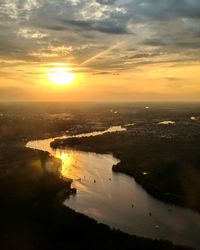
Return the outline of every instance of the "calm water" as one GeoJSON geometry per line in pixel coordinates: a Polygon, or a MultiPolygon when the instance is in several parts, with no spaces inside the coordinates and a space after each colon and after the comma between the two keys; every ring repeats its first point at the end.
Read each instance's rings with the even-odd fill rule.
{"type": "MultiPolygon", "coordinates": [[[[77,194],[67,199],[64,203],[73,209],[97,220],[128,233],[151,238],[164,239],[177,243],[194,247],[200,249],[200,215],[190,210],[160,202],[152,197],[139,185],[130,177],[123,174],[117,174],[112,172],[112,166],[120,161],[109,154],[100,154],[90,153],[67,149],[61,150],[60,149],[54,150],[50,148],[50,143],[54,138],[44,140],[32,141],[25,145],[30,148],[47,151],[52,155],[62,160],[62,168],[59,170],[62,176],[74,179],[73,186],[77,188],[77,194]]],[[[87,133],[74,136],[75,137],[100,135],[106,132],[122,131],[127,130],[119,127],[114,127],[102,132],[87,133]]],[[[47,162],[46,167],[48,171],[52,171],[52,166],[47,162]]]]}
{"type": "Polygon", "coordinates": [[[162,121],[157,124],[161,125],[171,125],[175,124],[175,121],[162,121]]]}

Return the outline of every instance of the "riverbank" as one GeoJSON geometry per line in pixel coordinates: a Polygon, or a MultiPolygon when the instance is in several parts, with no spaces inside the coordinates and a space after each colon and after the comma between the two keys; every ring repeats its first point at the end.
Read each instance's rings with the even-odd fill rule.
{"type": "MultiPolygon", "coordinates": [[[[144,109],[145,104],[122,105],[108,104],[96,107],[90,104],[86,105],[82,104],[78,105],[74,103],[31,103],[0,104],[0,105],[0,197],[1,203],[0,212],[0,248],[4,250],[55,249],[145,249],[162,249],[166,250],[175,249],[188,249],[183,247],[179,247],[164,241],[151,240],[138,237],[132,236],[111,230],[108,226],[100,225],[95,221],[68,208],[62,205],[63,197],[62,192],[68,189],[66,185],[61,179],[56,177],[60,163],[56,158],[49,157],[47,153],[36,150],[31,150],[24,147],[24,143],[30,140],[42,138],[47,138],[66,134],[66,130],[70,134],[74,134],[103,129],[113,125],[117,125],[129,123],[142,124],[142,126],[138,127],[138,131],[144,131],[144,121],[146,125],[145,132],[149,126],[145,121],[151,121],[156,117],[157,121],[171,119],[173,120],[182,119],[182,113],[173,111],[178,109],[176,104],[174,109],[160,109],[160,105],[154,110],[152,106],[149,110],[144,109]],[[46,171],[46,163],[50,160],[53,164],[53,172],[46,171]]],[[[191,116],[199,117],[199,105],[194,110],[184,113],[184,122],[191,116]]],[[[117,158],[121,158],[120,151],[123,147],[124,138],[116,147],[122,146],[116,154],[117,158]]],[[[197,126],[195,131],[199,131],[199,126],[197,126]]],[[[115,139],[109,142],[115,144],[115,139]]]]}
{"type": "Polygon", "coordinates": [[[108,226],[101,224],[62,205],[62,201],[67,198],[63,196],[63,192],[70,189],[71,182],[65,181],[59,177],[57,171],[60,166],[60,161],[50,156],[45,152],[9,145],[1,146],[0,177],[0,189],[1,209],[0,218],[1,222],[0,229],[0,248],[4,250],[55,249],[151,249],[165,249],[169,250],[182,249],[187,249],[187,248],[175,246],[171,243],[163,241],[151,240],[125,234],[115,230],[111,230],[108,226]],[[54,172],[48,172],[46,169],[46,163],[50,164],[54,172]]]}
{"type": "Polygon", "coordinates": [[[172,139],[161,138],[150,136],[142,137],[133,135],[130,131],[124,133],[106,134],[98,137],[72,138],[60,140],[56,140],[50,144],[55,148],[69,147],[88,152],[105,153],[113,153],[121,162],[112,167],[115,172],[125,173],[134,177],[136,181],[144,187],[150,194],[159,199],[168,202],[195,210],[196,211],[200,212],[200,197],[199,199],[200,187],[199,181],[200,173],[199,166],[200,161],[199,156],[199,149],[200,145],[197,138],[192,138],[186,139],[182,138],[172,139]]]}

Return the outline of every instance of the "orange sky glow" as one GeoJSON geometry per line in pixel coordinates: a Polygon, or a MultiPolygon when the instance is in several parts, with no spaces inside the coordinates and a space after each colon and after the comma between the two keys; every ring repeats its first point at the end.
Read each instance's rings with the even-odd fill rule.
{"type": "Polygon", "coordinates": [[[143,101],[147,100],[156,101],[200,101],[200,65],[199,61],[200,51],[200,30],[198,10],[200,10],[200,1],[185,1],[163,0],[156,4],[157,1],[117,0],[100,0],[94,1],[80,0],[43,1],[39,0],[31,1],[26,0],[21,2],[15,1],[4,1],[0,6],[0,33],[1,37],[0,46],[0,101],[143,101]]]}

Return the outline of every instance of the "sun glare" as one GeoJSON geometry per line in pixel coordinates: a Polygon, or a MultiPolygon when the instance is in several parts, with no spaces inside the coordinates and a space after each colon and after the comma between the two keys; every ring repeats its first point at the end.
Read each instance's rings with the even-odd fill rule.
{"type": "Polygon", "coordinates": [[[64,151],[57,150],[56,153],[55,157],[60,159],[62,162],[62,167],[60,173],[61,171],[62,176],[68,178],[72,179],[76,179],[78,175],[76,171],[75,165],[75,161],[73,153],[67,153],[64,151]]]}
{"type": "Polygon", "coordinates": [[[69,68],[53,68],[49,70],[48,75],[49,80],[55,85],[59,86],[63,86],[72,84],[72,83],[75,78],[75,74],[71,72],[70,73],[71,69],[69,68]]]}

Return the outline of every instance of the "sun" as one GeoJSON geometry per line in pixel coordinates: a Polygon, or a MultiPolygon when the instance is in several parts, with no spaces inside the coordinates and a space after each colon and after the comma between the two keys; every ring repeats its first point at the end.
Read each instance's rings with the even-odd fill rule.
{"type": "Polygon", "coordinates": [[[51,82],[55,85],[60,86],[71,85],[75,78],[75,74],[70,71],[73,69],[69,68],[51,68],[48,73],[48,77],[50,81],[51,82]]]}

